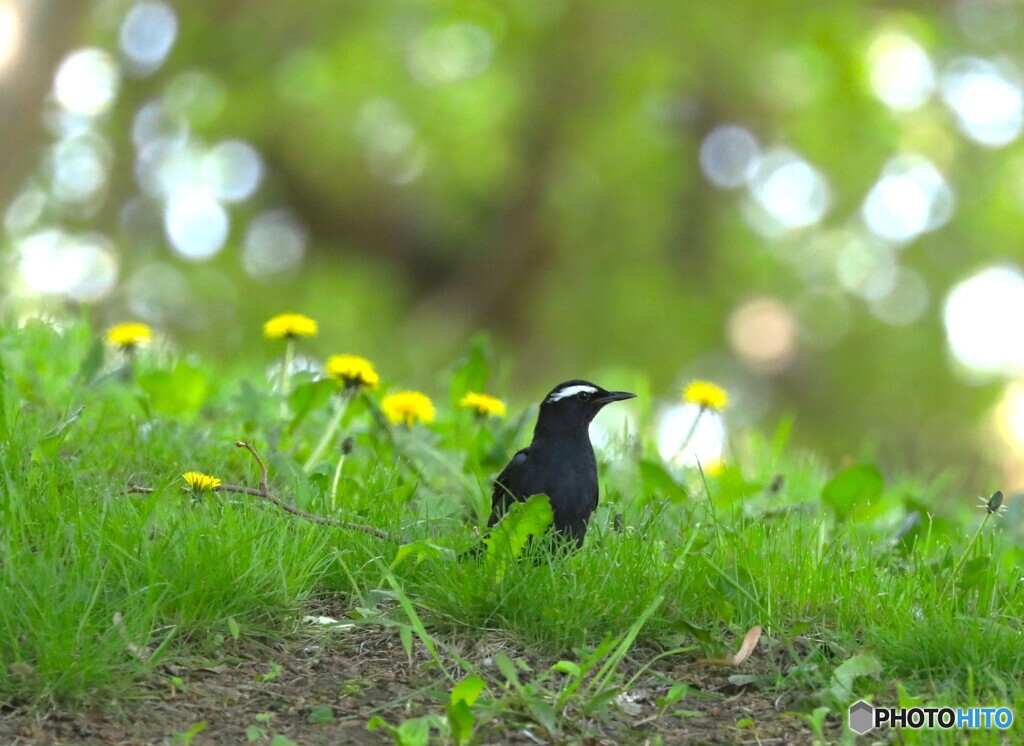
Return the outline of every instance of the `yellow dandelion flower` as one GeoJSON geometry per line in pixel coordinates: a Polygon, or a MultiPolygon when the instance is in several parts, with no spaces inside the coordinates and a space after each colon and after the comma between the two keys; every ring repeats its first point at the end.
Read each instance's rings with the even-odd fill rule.
{"type": "Polygon", "coordinates": [[[498,398],[484,394],[473,392],[469,392],[459,401],[460,407],[471,409],[479,416],[483,417],[490,416],[502,417],[506,415],[506,408],[503,402],[498,398]]]}
{"type": "Polygon", "coordinates": [[[108,344],[126,350],[130,350],[147,345],[152,341],[152,331],[146,324],[134,322],[117,324],[106,331],[105,338],[108,344]]]}
{"type": "Polygon", "coordinates": [[[201,473],[192,471],[188,471],[181,475],[183,479],[192,491],[196,492],[211,491],[221,484],[221,479],[201,473]]]}
{"type": "Polygon", "coordinates": [[[436,410],[432,402],[425,394],[415,391],[401,391],[385,397],[381,404],[382,411],[391,423],[396,424],[400,423],[410,427],[418,421],[425,423],[432,422],[436,415],[436,410]]]}
{"type": "Polygon", "coordinates": [[[354,355],[333,355],[327,360],[326,369],[327,374],[341,383],[348,388],[364,387],[370,389],[376,389],[379,384],[379,376],[371,363],[365,358],[354,355]]]}
{"type": "Polygon", "coordinates": [[[728,404],[728,393],[721,387],[708,381],[695,380],[688,384],[683,392],[683,398],[686,402],[697,404],[703,408],[721,412],[728,404]]]}
{"type": "Polygon", "coordinates": [[[723,461],[719,459],[709,461],[707,464],[703,464],[703,471],[706,476],[713,477],[719,477],[725,472],[725,465],[723,461]]]}
{"type": "Polygon", "coordinates": [[[290,338],[315,336],[318,331],[317,322],[310,318],[301,314],[291,313],[285,313],[272,318],[265,323],[263,329],[264,335],[267,339],[276,340],[290,338]]]}

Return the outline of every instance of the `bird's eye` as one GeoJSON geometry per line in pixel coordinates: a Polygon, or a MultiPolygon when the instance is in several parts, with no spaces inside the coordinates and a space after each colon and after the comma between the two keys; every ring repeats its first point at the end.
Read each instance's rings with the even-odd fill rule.
{"type": "Polygon", "coordinates": [[[590,392],[586,391],[582,391],[577,394],[577,398],[581,401],[588,401],[591,396],[590,392]]]}

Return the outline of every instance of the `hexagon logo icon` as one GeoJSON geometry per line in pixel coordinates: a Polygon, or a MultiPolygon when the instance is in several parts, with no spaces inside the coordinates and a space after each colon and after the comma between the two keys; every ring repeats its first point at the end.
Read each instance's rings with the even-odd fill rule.
{"type": "Polygon", "coordinates": [[[849,711],[849,726],[851,730],[861,735],[865,734],[874,728],[873,706],[861,699],[850,706],[849,711]]]}

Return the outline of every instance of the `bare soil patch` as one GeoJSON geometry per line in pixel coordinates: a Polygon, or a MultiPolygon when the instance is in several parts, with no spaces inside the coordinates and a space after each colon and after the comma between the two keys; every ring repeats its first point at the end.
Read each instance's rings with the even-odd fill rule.
{"type": "MultiPolygon", "coordinates": [[[[282,735],[301,745],[393,743],[388,734],[366,730],[368,720],[376,714],[395,724],[411,717],[442,710],[448,689],[443,675],[424,650],[416,650],[411,663],[397,634],[382,629],[353,629],[315,634],[304,640],[272,644],[257,658],[185,667],[169,665],[145,683],[138,702],[111,702],[104,708],[72,712],[9,707],[0,711],[0,744],[32,745],[88,744],[98,746],[180,743],[180,735],[198,723],[207,723],[192,744],[246,744],[258,727],[263,735],[255,743],[269,743],[271,735],[282,735]],[[326,708],[330,708],[330,721],[324,723],[326,708]]],[[[696,669],[689,660],[668,661],[656,671],[668,679],[689,684],[693,692],[661,715],[656,701],[669,687],[653,677],[622,704],[609,704],[606,717],[594,720],[570,713],[560,721],[558,736],[513,715],[481,724],[478,733],[482,744],[645,744],[660,735],[666,744],[807,744],[813,736],[805,722],[787,709],[793,704],[789,697],[768,694],[729,682],[736,669],[696,669]],[[684,718],[670,713],[686,710],[684,718]]],[[[482,664],[499,646],[515,656],[502,642],[477,642],[465,657],[482,664]]],[[[552,661],[527,660],[536,671],[552,661]]]]}

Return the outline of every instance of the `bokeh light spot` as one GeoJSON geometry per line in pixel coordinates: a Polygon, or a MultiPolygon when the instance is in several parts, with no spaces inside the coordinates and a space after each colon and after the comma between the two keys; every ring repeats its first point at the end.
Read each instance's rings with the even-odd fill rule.
{"type": "Polygon", "coordinates": [[[5,213],[4,224],[7,231],[12,234],[17,234],[26,232],[36,225],[42,216],[47,204],[47,195],[43,190],[35,187],[28,187],[12,201],[5,213]]]}
{"type": "Polygon", "coordinates": [[[1024,315],[1024,277],[1018,268],[1010,266],[994,266],[983,269],[954,286],[945,300],[944,319],[949,347],[956,361],[970,372],[991,375],[997,374],[1012,375],[1024,374],[1024,324],[1020,323],[1024,315]]]}
{"type": "Polygon", "coordinates": [[[59,201],[75,203],[85,202],[96,196],[105,185],[107,180],[106,159],[100,149],[103,143],[96,138],[84,137],[72,137],[59,142],[53,150],[53,194],[59,201]]]}
{"type": "Polygon", "coordinates": [[[220,251],[227,238],[229,227],[229,218],[225,210],[211,195],[201,192],[178,192],[168,202],[165,212],[165,226],[168,238],[175,251],[186,259],[197,261],[208,259],[220,251]]]}
{"type": "Polygon", "coordinates": [[[108,52],[97,48],[86,48],[74,51],[63,60],[56,73],[54,83],[54,95],[59,104],[70,113],[86,117],[95,117],[107,111],[113,103],[117,93],[120,79],[120,72],[116,62],[108,52]]]}
{"type": "Polygon", "coordinates": [[[846,235],[836,263],[836,276],[843,288],[868,300],[878,299],[890,293],[895,283],[898,267],[892,246],[871,236],[851,232],[846,235]]]}
{"type": "Polygon", "coordinates": [[[242,256],[242,263],[245,270],[249,275],[255,278],[273,275],[293,269],[300,264],[304,256],[307,238],[305,231],[289,212],[281,210],[275,210],[258,215],[249,223],[245,237],[242,256]]]}
{"type": "Polygon", "coordinates": [[[19,267],[22,280],[33,290],[44,293],[62,293],[68,290],[75,278],[71,269],[63,260],[66,247],[66,235],[57,229],[47,229],[27,236],[18,244],[20,262],[19,267]]]}
{"type": "Polygon", "coordinates": [[[100,300],[108,295],[115,285],[118,274],[118,262],[107,239],[97,235],[76,236],[57,229],[47,229],[26,237],[18,246],[20,278],[33,291],[51,294],[61,294],[70,299],[81,302],[90,302],[100,300]]]}
{"type": "Polygon", "coordinates": [[[158,69],[167,57],[177,36],[178,22],[174,9],[168,3],[149,0],[144,0],[135,4],[126,15],[120,30],[120,46],[132,70],[138,74],[148,74],[158,69]]]}
{"type": "Polygon", "coordinates": [[[1024,451],[1024,380],[1015,380],[1008,384],[995,408],[995,424],[1000,435],[1019,453],[1024,451]]]}
{"type": "Polygon", "coordinates": [[[912,269],[904,267],[897,270],[890,291],[870,303],[870,311],[879,319],[885,323],[895,326],[905,326],[917,322],[928,308],[930,294],[927,283],[920,273],[912,269]]]}
{"type": "Polygon", "coordinates": [[[8,0],[0,3],[0,75],[12,64],[20,49],[22,37],[22,21],[17,9],[12,1],[8,0]]]}
{"type": "Polygon", "coordinates": [[[881,177],[870,190],[863,205],[862,214],[870,230],[883,239],[899,242],[912,240],[922,233],[938,228],[949,220],[953,212],[953,193],[940,172],[926,159],[917,155],[901,155],[889,161],[884,168],[881,177]]]}
{"type": "Polygon", "coordinates": [[[204,183],[213,189],[215,195],[221,200],[231,202],[244,200],[251,196],[259,186],[263,171],[263,165],[259,154],[253,146],[245,142],[237,140],[229,140],[217,144],[204,155],[202,163],[202,178],[204,183]]]}
{"type": "Polygon", "coordinates": [[[902,33],[887,31],[879,35],[871,44],[868,51],[869,78],[872,90],[887,106],[899,110],[912,110],[925,104],[935,90],[935,74],[930,58],[922,47],[910,37],[902,33]]]}
{"type": "Polygon", "coordinates": [[[705,137],[701,145],[699,157],[701,167],[708,179],[719,188],[731,189],[743,186],[753,175],[760,151],[757,141],[750,131],[737,125],[724,125],[715,128],[705,137]]]}
{"type": "Polygon", "coordinates": [[[125,292],[131,312],[141,320],[156,324],[172,322],[180,325],[188,319],[196,303],[188,282],[180,270],[171,263],[157,262],[144,265],[134,272],[125,284],[125,292]]]}
{"type": "Polygon", "coordinates": [[[141,149],[157,140],[178,141],[184,141],[188,135],[188,130],[186,121],[182,115],[171,116],[161,101],[149,101],[139,108],[135,115],[132,125],[132,140],[137,149],[141,149]]]}
{"type": "Polygon", "coordinates": [[[424,168],[426,156],[425,147],[418,141],[416,129],[410,124],[394,100],[377,98],[368,101],[361,109],[355,132],[363,144],[370,170],[377,178],[390,183],[399,185],[411,183],[420,176],[424,168]]]}
{"type": "Polygon", "coordinates": [[[777,299],[767,298],[756,298],[746,302],[734,311],[728,322],[728,334],[731,345],[739,358],[751,368],[764,372],[775,373],[784,370],[795,357],[798,326],[795,318],[786,305],[777,299]]]}
{"type": "Polygon", "coordinates": [[[1024,98],[1019,77],[1014,67],[1007,61],[994,62],[974,57],[963,57],[952,61],[942,78],[941,89],[943,98],[956,115],[961,131],[970,138],[984,145],[996,147],[1008,144],[1018,137],[1024,124],[1024,98]]]}
{"type": "Polygon", "coordinates": [[[825,216],[831,204],[830,190],[824,176],[803,158],[785,148],[776,148],[766,153],[760,160],[750,185],[751,194],[769,222],[765,225],[755,224],[756,228],[769,235],[815,224],[825,216]]]}
{"type": "Polygon", "coordinates": [[[493,56],[494,45],[489,33],[478,25],[470,23],[457,23],[428,30],[418,36],[409,47],[407,55],[407,64],[410,74],[420,83],[430,86],[446,85],[478,76],[487,69],[493,56]]]}

